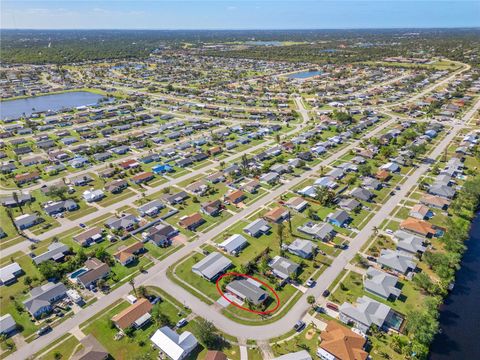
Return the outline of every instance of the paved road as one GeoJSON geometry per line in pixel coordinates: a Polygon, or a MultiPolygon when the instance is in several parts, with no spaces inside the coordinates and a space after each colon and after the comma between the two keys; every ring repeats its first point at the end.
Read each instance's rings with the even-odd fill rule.
{"type": "MultiPolygon", "coordinates": [[[[358,139],[351,144],[333,155],[305,173],[303,177],[296,178],[261,198],[253,205],[230,218],[226,222],[206,233],[149,269],[148,273],[141,274],[135,278],[137,286],[144,284],[150,284],[164,288],[173,296],[180,301],[184,301],[196,313],[212,321],[219,329],[235,336],[252,339],[262,340],[281,335],[290,329],[297,320],[303,317],[308,310],[309,306],[306,302],[306,297],[310,295],[319,297],[368,239],[372,233],[374,226],[378,226],[406,194],[411,187],[416,184],[421,176],[427,169],[429,165],[421,165],[408,179],[397,194],[389,199],[352,241],[349,248],[340,254],[319,278],[316,287],[307,291],[285,316],[273,323],[262,326],[247,326],[239,324],[225,317],[179,286],[170,281],[166,276],[167,268],[176,263],[206,241],[215,237],[236,222],[243,219],[260,207],[275,199],[281,194],[299,183],[307,176],[319,170],[321,166],[325,166],[339,158],[359,144],[358,139]]],[[[39,351],[53,341],[96,314],[102,312],[116,300],[125,296],[132,290],[129,284],[124,284],[95,303],[82,310],[66,321],[54,328],[52,332],[38,339],[25,347],[18,350],[6,359],[24,359],[39,351]]],[[[441,154],[458,132],[462,129],[462,125],[455,125],[450,134],[437,145],[430,155],[432,159],[441,154]]],[[[380,125],[368,133],[364,138],[370,137],[376,134],[392,123],[393,119],[380,125]]],[[[479,100],[473,108],[465,114],[463,121],[467,121],[480,106],[479,100]]],[[[304,121],[308,119],[307,111],[301,111],[304,121]]]]}
{"type": "MultiPolygon", "coordinates": [[[[141,274],[134,279],[137,286],[150,284],[164,288],[179,300],[184,299],[196,314],[204,314],[220,328],[228,333],[236,334],[236,330],[231,330],[242,326],[226,318],[218,312],[214,312],[209,306],[167,279],[166,274],[168,267],[180,261],[183,257],[188,255],[199,246],[221,234],[225,229],[244,219],[261,207],[277,198],[283,193],[298,184],[311,174],[315,173],[323,166],[330,164],[346,154],[361,142],[356,140],[349,145],[315,166],[301,177],[296,178],[263,196],[253,204],[239,212],[211,230],[199,236],[197,240],[188,243],[179,250],[150,268],[146,274],[141,274]],[[226,327],[222,322],[227,321],[226,327]]],[[[127,295],[131,290],[130,284],[124,284],[88,307],[80,311],[71,318],[54,328],[49,334],[45,335],[33,342],[27,347],[21,348],[7,359],[23,359],[37,352],[64,334],[96,314],[101,312],[118,299],[127,295]]],[[[393,118],[381,124],[368,133],[364,138],[372,137],[394,122],[393,118]]],[[[256,338],[259,334],[252,337],[247,330],[253,327],[243,326],[241,331],[245,338],[256,338]]],[[[302,110],[301,113],[304,120],[308,120],[307,111],[302,110]]],[[[289,312],[286,317],[286,323],[292,317],[289,312]]],[[[277,329],[281,333],[285,332],[288,328],[277,329]]],[[[266,334],[258,339],[267,339],[266,334]]]]}

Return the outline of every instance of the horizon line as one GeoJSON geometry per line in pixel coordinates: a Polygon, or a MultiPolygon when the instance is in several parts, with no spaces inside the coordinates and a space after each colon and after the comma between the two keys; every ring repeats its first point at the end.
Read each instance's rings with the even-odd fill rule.
{"type": "Polygon", "coordinates": [[[475,26],[453,26],[431,27],[424,27],[420,26],[416,27],[405,27],[401,26],[395,27],[354,27],[350,28],[346,27],[332,28],[190,28],[113,28],[27,28],[4,28],[0,27],[0,31],[4,30],[15,31],[25,30],[40,31],[69,31],[73,30],[78,31],[78,30],[97,31],[101,30],[120,31],[311,31],[334,30],[439,30],[446,29],[450,30],[455,29],[476,29],[480,30],[480,25],[475,26]]]}

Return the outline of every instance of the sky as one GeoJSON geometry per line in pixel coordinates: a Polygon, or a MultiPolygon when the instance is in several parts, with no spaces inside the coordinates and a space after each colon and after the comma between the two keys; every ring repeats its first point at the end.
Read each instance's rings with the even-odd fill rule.
{"type": "Polygon", "coordinates": [[[102,1],[84,0],[27,1],[19,0],[0,0],[1,28],[28,29],[331,29],[386,28],[480,27],[480,0],[333,0],[279,0],[275,1],[259,0],[187,0],[106,0],[102,1]]]}

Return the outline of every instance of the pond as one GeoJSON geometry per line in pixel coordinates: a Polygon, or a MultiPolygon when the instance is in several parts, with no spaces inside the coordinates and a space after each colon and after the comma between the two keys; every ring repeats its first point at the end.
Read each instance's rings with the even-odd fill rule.
{"type": "Polygon", "coordinates": [[[319,71],[304,71],[302,72],[295,73],[288,75],[289,80],[290,79],[304,79],[320,75],[323,72],[319,71]]]}
{"type": "Polygon", "coordinates": [[[57,111],[63,109],[71,109],[77,107],[97,104],[99,100],[104,96],[86,91],[74,91],[72,92],[68,92],[56,94],[37,96],[13,100],[8,100],[0,102],[0,119],[15,119],[23,116],[23,114],[29,116],[36,112],[53,111],[57,111]]]}

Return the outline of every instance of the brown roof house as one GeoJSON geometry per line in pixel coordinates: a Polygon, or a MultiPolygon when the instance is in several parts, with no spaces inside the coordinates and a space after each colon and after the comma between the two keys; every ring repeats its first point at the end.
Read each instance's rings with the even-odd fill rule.
{"type": "Polygon", "coordinates": [[[80,341],[82,346],[80,350],[73,355],[69,360],[104,360],[108,358],[109,354],[107,350],[103,347],[93,335],[89,334],[80,341]]]}
{"type": "Polygon", "coordinates": [[[126,266],[133,262],[137,259],[137,255],[144,251],[144,247],[143,243],[139,242],[136,242],[126,247],[124,247],[120,249],[113,255],[116,260],[121,264],[125,266],[126,266]]]}
{"type": "Polygon", "coordinates": [[[204,223],[205,223],[205,221],[199,213],[194,213],[194,214],[182,217],[179,222],[179,226],[180,226],[187,229],[191,231],[193,231],[204,223]]]}
{"type": "Polygon", "coordinates": [[[348,328],[339,324],[334,321],[329,321],[325,330],[321,332],[321,342],[317,352],[318,356],[323,359],[354,360],[365,360],[368,358],[368,354],[364,349],[366,339],[352,331],[348,328]]]}
{"type": "Polygon", "coordinates": [[[237,204],[244,200],[246,197],[243,191],[241,190],[236,190],[232,192],[226,195],[225,195],[224,199],[225,203],[230,204],[237,204]]]}
{"type": "Polygon", "coordinates": [[[203,213],[211,216],[215,216],[219,215],[222,210],[223,206],[222,202],[219,200],[212,200],[214,201],[207,202],[202,204],[200,209],[203,213]]]}
{"type": "Polygon", "coordinates": [[[96,258],[91,258],[86,261],[85,264],[86,271],[77,277],[77,283],[81,285],[86,288],[94,286],[97,282],[99,280],[107,277],[110,272],[109,266],[96,258]]]}
{"type": "Polygon", "coordinates": [[[267,212],[264,216],[265,219],[271,222],[278,223],[280,223],[289,218],[289,211],[283,207],[279,206],[267,212]]]}
{"type": "Polygon", "coordinates": [[[85,247],[89,246],[93,243],[95,242],[97,243],[102,241],[103,239],[103,229],[99,227],[95,227],[90,229],[89,229],[73,237],[73,240],[77,242],[80,245],[85,247]]]}
{"type": "Polygon", "coordinates": [[[151,172],[145,172],[141,173],[132,177],[132,181],[136,184],[145,183],[153,179],[154,178],[154,174],[151,172]]]}
{"type": "Polygon", "coordinates": [[[213,351],[209,350],[206,355],[204,359],[205,360],[225,360],[229,359],[227,357],[223,352],[219,351],[213,351]]]}
{"type": "Polygon", "coordinates": [[[434,228],[432,224],[426,221],[410,217],[400,223],[400,229],[409,231],[427,237],[431,237],[437,233],[436,229],[434,228]]]}
{"type": "Polygon", "coordinates": [[[119,313],[112,317],[111,319],[118,329],[123,330],[132,327],[136,329],[140,328],[146,324],[151,318],[150,312],[152,308],[152,304],[145,298],[141,298],[133,304],[119,313]]]}
{"type": "Polygon", "coordinates": [[[420,202],[426,205],[445,210],[450,204],[450,200],[438,196],[427,194],[425,194],[420,200],[420,202]]]}

